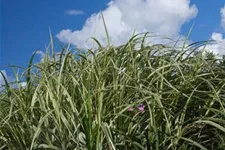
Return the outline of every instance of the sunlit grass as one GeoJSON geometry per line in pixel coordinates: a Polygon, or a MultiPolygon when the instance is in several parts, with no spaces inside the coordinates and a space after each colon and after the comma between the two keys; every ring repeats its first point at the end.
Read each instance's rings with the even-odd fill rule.
{"type": "Polygon", "coordinates": [[[198,43],[194,43],[181,49],[177,47],[169,47],[165,45],[143,45],[144,37],[134,36],[124,45],[117,47],[110,46],[102,47],[95,38],[99,48],[96,52],[91,51],[73,54],[66,45],[56,59],[52,40],[51,45],[52,55],[47,54],[40,63],[32,65],[33,55],[27,69],[24,73],[27,83],[26,87],[19,86],[16,90],[11,88],[6,81],[6,91],[0,95],[0,149],[54,149],[63,150],[70,149],[83,150],[118,149],[122,150],[137,149],[150,149],[155,150],[170,149],[175,150],[224,149],[225,145],[225,73],[223,61],[218,61],[211,55],[203,55],[203,51],[197,51],[198,43]],[[136,50],[137,46],[141,48],[136,50]]]}

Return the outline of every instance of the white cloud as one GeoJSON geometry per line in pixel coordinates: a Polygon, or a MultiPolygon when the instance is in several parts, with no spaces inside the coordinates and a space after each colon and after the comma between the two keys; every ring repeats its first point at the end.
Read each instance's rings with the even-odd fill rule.
{"type": "Polygon", "coordinates": [[[24,82],[19,83],[21,84],[21,86],[25,88],[27,85],[27,84],[28,83],[24,82]]]}
{"type": "Polygon", "coordinates": [[[69,15],[83,15],[84,13],[84,11],[80,10],[75,10],[71,9],[64,12],[69,15]]]}
{"type": "Polygon", "coordinates": [[[225,4],[223,8],[221,8],[221,25],[225,31],[225,4]]]}
{"type": "Polygon", "coordinates": [[[219,33],[213,32],[211,38],[211,39],[215,41],[215,44],[207,45],[205,48],[206,51],[211,52],[217,55],[217,57],[221,59],[224,54],[225,56],[225,39],[223,37],[222,33],[219,33]]]}
{"type": "MultiPolygon", "coordinates": [[[[214,32],[213,32],[211,36],[211,39],[215,41],[215,44],[207,45],[205,49],[205,50],[213,53],[217,55],[217,57],[221,59],[224,54],[225,56],[225,38],[223,38],[223,34],[222,33],[214,32]]],[[[225,31],[225,4],[223,8],[221,8],[221,25],[224,29],[225,31]]]]}
{"type": "MultiPolygon", "coordinates": [[[[187,22],[196,17],[198,10],[195,5],[190,6],[190,0],[115,0],[108,3],[108,4],[106,9],[102,11],[110,37],[110,41],[112,41],[114,45],[118,45],[123,44],[131,37],[133,32],[136,31],[136,33],[147,32],[153,32],[158,35],[165,35],[173,38],[178,37],[182,25],[187,22]]],[[[86,21],[85,24],[81,30],[72,31],[71,29],[65,29],[60,31],[56,36],[61,41],[65,43],[70,43],[80,48],[88,48],[92,47],[93,41],[89,40],[87,41],[88,38],[93,37],[97,38],[104,46],[107,40],[101,16],[101,12],[92,14],[86,21]]]]}
{"type": "Polygon", "coordinates": [[[35,53],[41,56],[41,58],[44,58],[45,54],[43,51],[39,50],[35,53]]]}
{"type": "Polygon", "coordinates": [[[220,41],[224,41],[223,37],[224,36],[220,33],[213,32],[211,37],[213,41],[214,40],[220,42],[220,41]]]}

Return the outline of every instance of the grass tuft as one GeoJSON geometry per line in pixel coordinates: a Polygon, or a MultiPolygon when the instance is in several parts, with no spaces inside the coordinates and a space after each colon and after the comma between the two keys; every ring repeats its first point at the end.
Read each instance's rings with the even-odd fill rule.
{"type": "Polygon", "coordinates": [[[31,57],[28,67],[23,74],[26,79],[27,86],[16,89],[11,88],[5,76],[1,73],[5,81],[5,90],[0,96],[0,149],[49,149],[64,150],[69,149],[82,150],[107,149],[111,150],[146,149],[159,150],[163,149],[180,150],[215,149],[224,149],[225,145],[225,79],[224,60],[218,60],[212,55],[205,55],[204,50],[197,50],[199,44],[204,45],[208,42],[198,42],[188,45],[184,44],[181,51],[177,46],[173,47],[159,44],[155,45],[145,45],[146,34],[142,34],[142,37],[135,35],[124,45],[116,47],[110,46],[109,41],[107,47],[102,47],[98,39],[92,38],[99,46],[98,50],[79,53],[72,53],[67,46],[62,47],[62,51],[56,58],[52,37],[51,42],[52,56],[48,54],[37,64],[31,63],[35,54],[31,57]]]}

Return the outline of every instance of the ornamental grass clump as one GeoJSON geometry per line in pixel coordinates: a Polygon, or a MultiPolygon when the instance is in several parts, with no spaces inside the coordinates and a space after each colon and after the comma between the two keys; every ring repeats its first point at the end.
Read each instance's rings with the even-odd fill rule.
{"type": "Polygon", "coordinates": [[[96,40],[99,48],[95,51],[91,50],[72,53],[72,49],[67,46],[63,47],[59,57],[55,57],[53,42],[51,42],[52,54],[47,54],[39,64],[32,64],[33,55],[27,69],[23,73],[27,87],[19,86],[21,81],[17,78],[18,89],[12,89],[6,79],[5,89],[0,96],[0,149],[31,149],[52,149],[65,150],[69,149],[82,150],[117,150],[140,149],[159,150],[166,149],[171,150],[224,149],[225,143],[225,67],[224,61],[215,59],[212,55],[206,55],[199,47],[205,44],[194,43],[183,47],[160,45],[144,45],[146,36],[134,36],[124,45],[116,47],[108,45],[104,47],[96,40]]]}

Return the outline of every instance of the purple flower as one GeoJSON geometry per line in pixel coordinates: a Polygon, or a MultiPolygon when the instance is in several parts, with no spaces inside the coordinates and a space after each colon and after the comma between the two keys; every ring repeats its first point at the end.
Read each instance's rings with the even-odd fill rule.
{"type": "Polygon", "coordinates": [[[140,104],[138,108],[140,112],[143,112],[145,107],[143,104],[140,104]]]}

